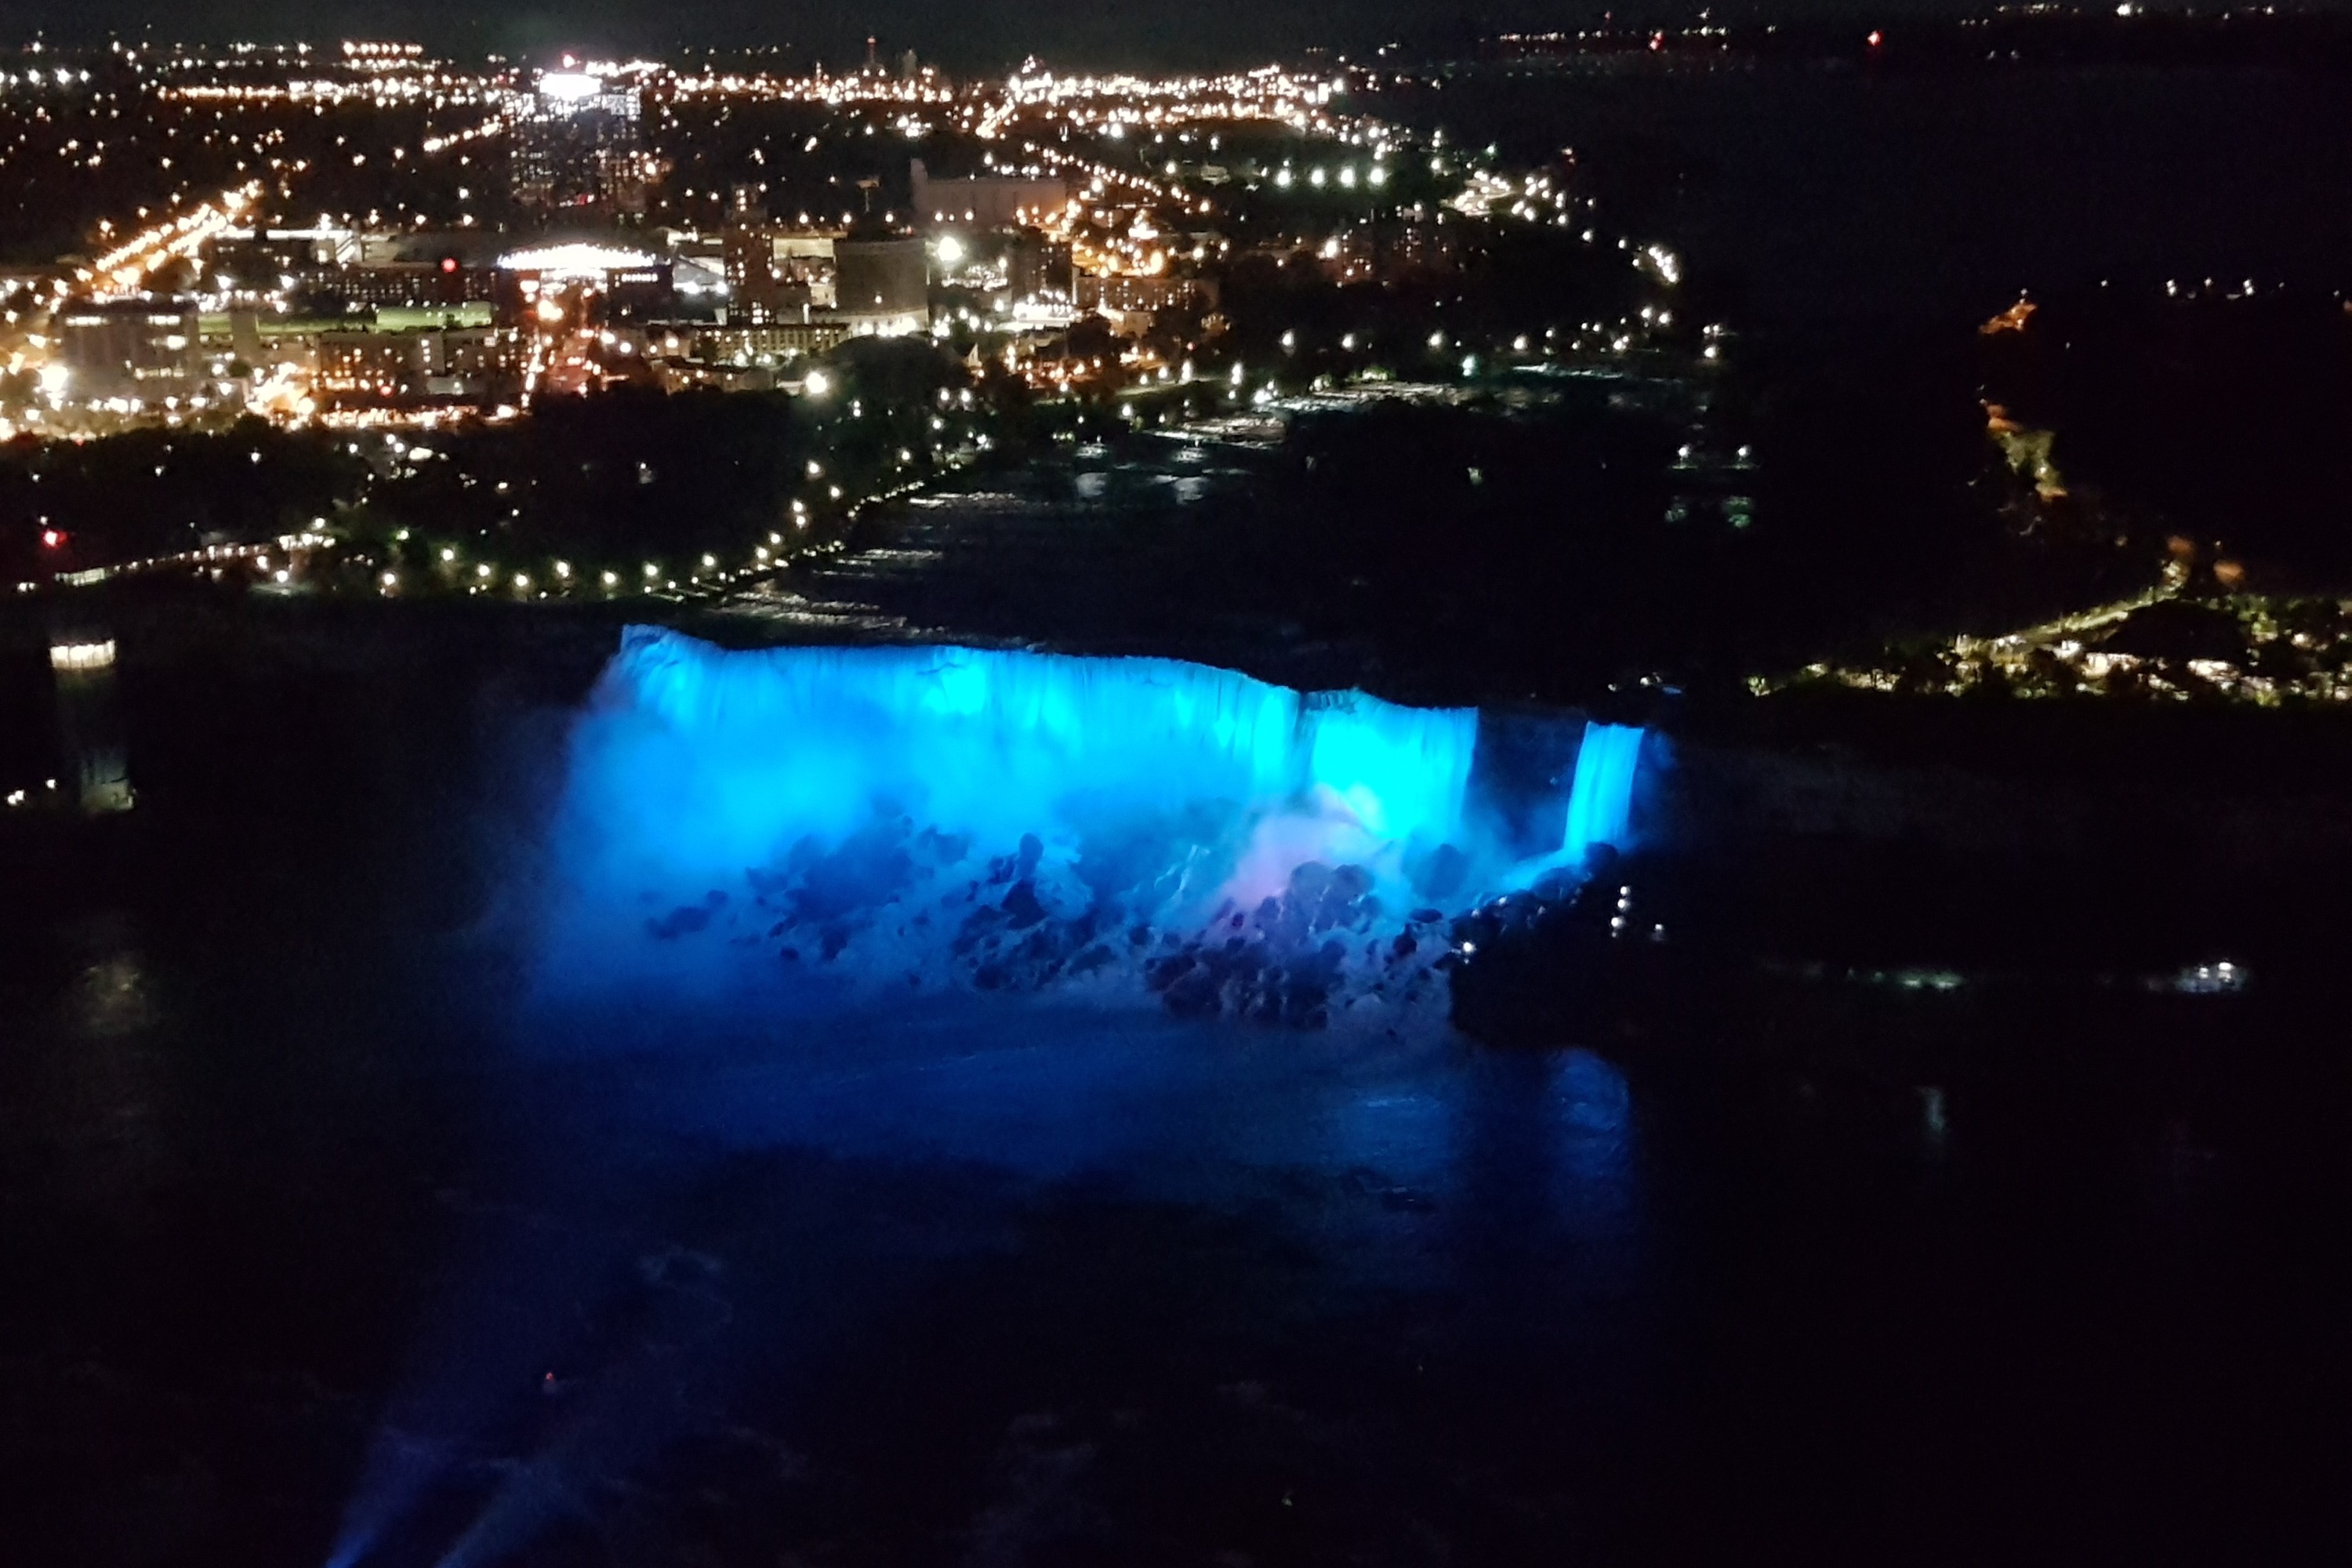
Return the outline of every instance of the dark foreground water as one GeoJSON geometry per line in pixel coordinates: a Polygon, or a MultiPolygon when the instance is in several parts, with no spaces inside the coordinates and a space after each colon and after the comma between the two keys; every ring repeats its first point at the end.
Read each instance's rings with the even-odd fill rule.
{"type": "Polygon", "coordinates": [[[139,809],[97,834],[0,827],[0,1560],[28,1563],[1457,1563],[1656,1561],[2341,1561],[2347,1445],[2339,1268],[2347,1235],[2336,1034],[2322,1017],[2227,1006],[2158,1044],[2116,1028],[1940,1110],[1899,1081],[1868,1115],[1799,1075],[1633,1079],[1586,1048],[1493,1052],[1449,1037],[1360,1040],[972,997],[816,1022],[652,992],[577,1007],[527,999],[528,886],[567,711],[593,673],[595,641],[368,622],[317,637],[258,616],[187,640],[127,621],[122,688],[139,809]]]}

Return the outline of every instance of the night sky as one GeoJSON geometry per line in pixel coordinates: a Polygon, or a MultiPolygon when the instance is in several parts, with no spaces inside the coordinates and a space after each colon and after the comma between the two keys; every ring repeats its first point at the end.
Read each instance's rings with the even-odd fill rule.
{"type": "MultiPolygon", "coordinates": [[[[312,0],[196,0],[169,6],[157,0],[93,0],[87,4],[0,0],[0,37],[89,40],[150,31],[160,39],[397,37],[464,52],[518,52],[565,47],[665,49],[681,43],[793,45],[802,62],[856,63],[870,33],[893,51],[910,47],[953,69],[992,70],[1035,51],[1051,65],[1242,63],[1316,45],[1360,51],[1393,38],[1425,46],[1497,31],[1571,27],[1598,20],[1605,5],[1550,0],[1146,0],[1140,4],[1106,4],[1101,0],[1040,0],[978,5],[961,0],[889,0],[781,6],[754,0],[538,0],[484,5],[463,0],[317,3],[312,0]]],[[[1929,0],[1785,0],[1770,7],[1773,16],[1889,17],[1983,8],[1929,0]]],[[[1700,4],[1658,4],[1619,5],[1616,15],[1667,22],[1696,17],[1700,4]]],[[[1758,14],[1749,6],[1720,6],[1718,17],[1758,14]]]]}

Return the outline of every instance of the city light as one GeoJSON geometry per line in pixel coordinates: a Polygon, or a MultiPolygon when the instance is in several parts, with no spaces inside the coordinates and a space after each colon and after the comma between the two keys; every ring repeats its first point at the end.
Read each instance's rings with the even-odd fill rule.
{"type": "Polygon", "coordinates": [[[603,91],[604,85],[601,79],[580,71],[542,71],[537,79],[537,89],[545,97],[561,101],[576,102],[593,98],[603,91]]]}
{"type": "MultiPolygon", "coordinates": [[[[420,443],[419,434],[535,417],[549,403],[635,381],[665,389],[774,387],[820,400],[845,389],[828,354],[843,336],[926,328],[969,364],[1002,364],[1049,402],[1118,394],[1111,405],[1128,425],[1180,424],[1186,415],[1139,404],[1131,389],[1222,379],[1233,404],[1260,409],[1396,369],[1306,370],[1311,340],[1287,324],[1274,332],[1303,384],[1288,388],[1214,342],[1155,341],[1155,316],[1209,305],[1234,243],[1220,230],[1220,185],[1360,191],[1444,140],[1340,111],[1343,81],[1275,68],[1198,76],[1075,75],[1035,69],[958,88],[931,69],[826,76],[570,58],[541,72],[463,68],[406,45],[353,41],[331,61],[278,50],[277,74],[232,51],[210,67],[188,54],[155,100],[205,126],[240,105],[256,125],[236,179],[189,184],[164,206],[100,222],[89,261],[49,285],[58,301],[109,302],[166,366],[110,378],[97,313],[78,321],[76,345],[32,334],[15,363],[45,403],[6,412],[0,431],[78,437],[149,423],[177,429],[242,410],[288,428],[383,433],[375,484],[399,488],[465,451],[465,441],[420,443]],[[802,158],[883,128],[916,140],[978,137],[982,174],[1018,197],[996,221],[956,229],[942,214],[873,215],[952,300],[915,299],[900,322],[854,322],[833,301],[856,205],[811,203],[793,224],[755,217],[802,158]],[[584,210],[546,239],[505,246],[459,234],[493,174],[459,172],[571,137],[584,210]],[[841,117],[750,148],[756,187],[654,168],[696,144],[680,127],[689,106],[720,124],[746,102],[816,105],[841,117]],[[624,231],[661,238],[590,239],[624,188],[664,220],[624,231]],[[315,176],[330,170],[373,186],[367,209],[309,204],[315,176]],[[1006,242],[1065,257],[1054,284],[1019,285],[1006,242]],[[798,270],[762,281],[743,245],[773,228],[798,270]],[[1091,316],[1113,323],[1112,353],[1069,353],[1063,334],[1091,316]],[[344,299],[344,316],[297,323],[306,290],[344,299]],[[434,162],[437,209],[400,198],[434,162]],[[1269,153],[1234,137],[1253,121],[1280,135],[1269,153]],[[145,293],[160,277],[194,290],[169,302],[145,293]],[[262,330],[226,342],[246,311],[262,330]],[[621,139],[594,152],[606,115],[621,139]]],[[[994,417],[967,386],[943,388],[912,429],[874,395],[845,399],[841,424],[892,422],[852,463],[825,416],[804,466],[808,499],[786,497],[796,542],[828,519],[922,487],[996,448],[994,417]]],[[[531,513],[510,477],[455,471],[451,524],[422,549],[439,566],[409,592],[576,581],[570,561],[516,559],[499,534],[531,513]]],[[[1288,259],[1340,284],[1382,278],[1391,262],[1369,222],[1429,223],[1423,209],[1359,205],[1356,214],[1307,219],[1288,259]]],[[[1493,223],[1559,201],[1554,172],[1506,174],[1489,156],[1437,160],[1468,185],[1449,205],[1493,223]]],[[[306,538],[282,569],[331,594],[337,577],[307,570],[313,552],[364,557],[364,546],[306,538]]],[[[1680,276],[1669,252],[1620,242],[1656,283],[1680,276]]],[[[1466,374],[1487,350],[1528,342],[1524,332],[1454,348],[1466,374]]],[[[730,579],[722,550],[692,575],[697,595],[730,579]]],[[[371,590],[395,585],[383,561],[358,561],[371,590]]],[[[1625,329],[1583,351],[1646,337],[1625,329]]],[[[1353,354],[1362,337],[1351,330],[1331,340],[1353,354]]]]}

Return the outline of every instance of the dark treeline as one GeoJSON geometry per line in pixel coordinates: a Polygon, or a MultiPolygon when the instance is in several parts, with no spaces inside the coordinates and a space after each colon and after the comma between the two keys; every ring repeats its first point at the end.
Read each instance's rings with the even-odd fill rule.
{"type": "Polygon", "coordinates": [[[208,432],[149,426],[94,441],[44,441],[24,437],[0,448],[0,580],[30,580],[50,573],[180,552],[215,543],[253,542],[297,532],[331,517],[359,493],[367,468],[342,441],[320,431],[287,431],[255,417],[208,432]]]}
{"type": "Polygon", "coordinates": [[[2201,553],[2241,557],[2252,586],[2334,594],[2352,585],[2352,318],[2338,297],[2274,289],[2248,297],[2235,281],[2176,299],[2093,289],[2048,301],[2019,330],[1986,339],[1986,391],[2020,424],[2050,431],[2052,461],[2072,496],[2095,510],[2113,531],[2182,536],[2201,553]]]}

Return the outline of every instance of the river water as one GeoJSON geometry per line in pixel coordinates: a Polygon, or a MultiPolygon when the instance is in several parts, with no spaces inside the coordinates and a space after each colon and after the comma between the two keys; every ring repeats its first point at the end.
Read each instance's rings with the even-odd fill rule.
{"type": "Polygon", "coordinates": [[[610,642],[607,629],[417,612],[249,607],[234,613],[149,607],[121,617],[122,715],[138,806],[71,831],[6,819],[0,1035],[0,1534],[23,1563],[1538,1563],[1783,1556],[1969,1562],[2195,1555],[2287,1562],[2341,1527],[2346,1373],[2335,1273],[2347,1218],[2335,1054],[2250,992],[2158,1043],[2094,1013],[2038,1063],[1972,1095],[1898,1082],[1866,1109],[1795,1069],[1701,1080],[1630,1076],[1571,1029],[1553,1049],[1490,1051],[1439,1029],[1365,1035],[1202,1023],[1045,996],[954,996],[793,1016],[727,990],[639,984],[583,1002],[531,987],[532,898],[568,727],[610,642]]]}

